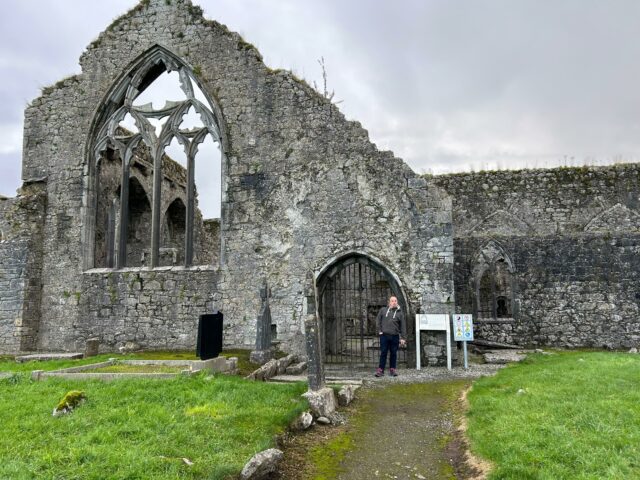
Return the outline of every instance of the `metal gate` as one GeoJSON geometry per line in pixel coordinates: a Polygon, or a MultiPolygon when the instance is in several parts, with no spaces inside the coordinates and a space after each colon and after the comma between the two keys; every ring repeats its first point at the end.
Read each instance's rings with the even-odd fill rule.
{"type": "MultiPolygon", "coordinates": [[[[388,299],[393,293],[389,283],[385,276],[364,263],[351,263],[346,265],[328,280],[321,297],[321,312],[325,359],[326,363],[345,363],[366,366],[378,364],[380,351],[379,338],[376,326],[376,317],[379,310],[387,305],[388,299]]],[[[398,350],[398,363],[406,363],[406,350],[398,350]]]]}

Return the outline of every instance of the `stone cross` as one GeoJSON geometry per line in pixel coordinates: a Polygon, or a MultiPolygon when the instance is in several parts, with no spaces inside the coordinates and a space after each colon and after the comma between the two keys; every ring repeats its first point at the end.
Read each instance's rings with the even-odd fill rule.
{"type": "Polygon", "coordinates": [[[309,391],[319,391],[325,387],[324,365],[323,364],[319,331],[317,319],[315,314],[308,315],[305,321],[305,333],[307,360],[309,391]]]}
{"type": "Polygon", "coordinates": [[[257,319],[257,329],[255,350],[250,353],[250,363],[263,364],[272,359],[273,357],[271,333],[271,321],[272,323],[269,301],[271,294],[271,290],[265,282],[265,286],[259,290],[262,303],[261,309],[257,319]]]}

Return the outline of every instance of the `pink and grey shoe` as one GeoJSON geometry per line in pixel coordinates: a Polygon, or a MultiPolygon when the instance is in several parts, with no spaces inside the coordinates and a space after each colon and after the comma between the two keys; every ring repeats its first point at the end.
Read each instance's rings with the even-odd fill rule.
{"type": "Polygon", "coordinates": [[[377,368],[377,369],[374,375],[376,376],[374,377],[382,377],[384,374],[384,370],[380,368],[377,368]]]}
{"type": "Polygon", "coordinates": [[[397,377],[398,375],[395,368],[390,368],[390,370],[389,375],[393,377],[397,377]]]}

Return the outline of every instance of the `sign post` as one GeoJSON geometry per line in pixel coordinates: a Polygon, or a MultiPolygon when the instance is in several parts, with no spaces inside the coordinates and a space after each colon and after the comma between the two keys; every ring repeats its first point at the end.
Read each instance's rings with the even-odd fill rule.
{"type": "Polygon", "coordinates": [[[453,323],[454,333],[454,341],[463,341],[464,364],[464,368],[468,369],[467,341],[473,341],[473,320],[471,314],[455,314],[453,323]]]}
{"type": "Polygon", "coordinates": [[[421,370],[421,359],[420,332],[424,330],[446,331],[447,369],[452,370],[451,348],[450,329],[450,316],[447,314],[416,314],[416,341],[417,355],[416,366],[417,370],[421,370]]]}

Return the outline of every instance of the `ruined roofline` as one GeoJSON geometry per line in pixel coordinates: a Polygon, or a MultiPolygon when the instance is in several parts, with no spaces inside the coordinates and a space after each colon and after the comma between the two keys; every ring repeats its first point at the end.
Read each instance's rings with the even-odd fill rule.
{"type": "MultiPolygon", "coordinates": [[[[302,89],[307,95],[320,103],[328,106],[331,110],[331,116],[335,116],[343,121],[366,140],[372,148],[373,152],[380,154],[385,160],[395,162],[389,167],[394,168],[406,178],[411,178],[420,176],[410,165],[392,151],[379,149],[376,143],[371,140],[369,133],[358,120],[348,120],[337,105],[333,103],[314,88],[304,79],[300,78],[288,69],[272,69],[265,64],[262,56],[256,47],[242,38],[238,33],[232,31],[225,25],[214,20],[206,19],[202,7],[193,4],[190,0],[141,0],[137,5],[115,19],[89,44],[80,57],[79,62],[82,72],[68,76],[51,85],[42,88],[42,94],[31,101],[29,106],[37,106],[45,101],[46,97],[53,94],[58,90],[76,85],[80,83],[93,50],[101,48],[102,44],[110,37],[126,30],[140,28],[135,21],[139,16],[148,14],[147,10],[165,11],[171,7],[177,14],[190,16],[191,24],[201,25],[205,28],[212,29],[236,43],[236,48],[251,57],[267,75],[279,76],[302,89]]],[[[184,63],[189,64],[189,58],[174,53],[184,63]]],[[[117,73],[113,79],[115,83],[126,70],[117,73]]],[[[172,49],[159,45],[172,53],[172,49]]]]}
{"type": "Polygon", "coordinates": [[[561,166],[553,167],[523,168],[513,169],[506,168],[501,170],[487,170],[456,172],[435,174],[427,173],[418,175],[423,178],[436,180],[441,179],[450,179],[467,177],[496,176],[507,176],[533,174],[554,174],[575,175],[591,173],[601,173],[610,170],[640,169],[640,162],[625,162],[606,165],[561,166]]]}

